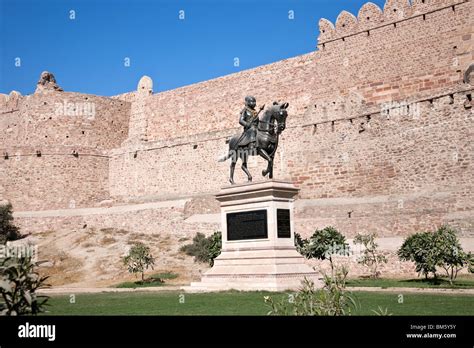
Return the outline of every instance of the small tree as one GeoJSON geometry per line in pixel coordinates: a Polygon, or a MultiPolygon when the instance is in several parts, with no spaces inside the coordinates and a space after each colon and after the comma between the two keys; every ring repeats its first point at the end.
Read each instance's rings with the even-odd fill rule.
{"type": "Polygon", "coordinates": [[[8,241],[16,240],[22,238],[18,228],[13,223],[12,205],[10,203],[5,205],[0,205],[0,244],[4,244],[8,241]]]}
{"type": "Polygon", "coordinates": [[[436,250],[438,259],[437,265],[444,269],[451,285],[456,278],[459,271],[465,267],[470,265],[471,255],[465,252],[462,247],[459,240],[456,235],[456,231],[448,226],[443,226],[433,234],[432,239],[433,248],[436,250]]]}
{"type": "Polygon", "coordinates": [[[419,274],[423,274],[426,280],[431,272],[436,278],[436,265],[437,261],[434,252],[431,248],[431,237],[432,233],[426,232],[421,233],[417,233],[407,238],[406,239],[397,253],[399,258],[403,261],[413,261],[415,264],[416,270],[419,274]]]}
{"type": "Polygon", "coordinates": [[[362,255],[358,261],[360,263],[370,268],[372,278],[377,278],[379,275],[378,267],[380,263],[387,263],[387,260],[385,256],[377,250],[378,245],[375,241],[376,235],[375,233],[365,235],[361,234],[357,234],[354,240],[354,244],[359,244],[363,245],[364,249],[362,255]]]}
{"type": "Polygon", "coordinates": [[[134,274],[141,273],[141,277],[142,283],[145,279],[144,277],[144,273],[150,266],[153,270],[154,263],[154,259],[150,252],[150,248],[142,243],[135,243],[131,248],[128,255],[123,258],[124,265],[128,267],[128,271],[134,274]]]}
{"type": "Polygon", "coordinates": [[[436,279],[437,275],[437,267],[441,267],[445,270],[451,284],[456,278],[459,271],[467,266],[471,272],[473,257],[471,253],[464,252],[456,235],[456,231],[448,226],[443,226],[434,232],[425,232],[415,234],[407,238],[398,252],[398,255],[401,260],[415,262],[416,272],[424,274],[426,279],[431,272],[436,279]]]}
{"type": "Polygon", "coordinates": [[[323,260],[328,259],[330,263],[332,276],[334,273],[334,267],[332,255],[336,254],[345,256],[349,255],[349,246],[344,236],[333,227],[327,227],[321,230],[316,230],[309,240],[304,240],[298,235],[296,242],[297,247],[302,255],[309,259],[314,258],[323,260]]]}
{"type": "Polygon", "coordinates": [[[40,262],[32,262],[31,257],[24,257],[20,258],[5,258],[0,261],[0,293],[2,300],[0,303],[0,315],[16,316],[17,315],[35,315],[45,311],[45,305],[49,298],[48,296],[38,296],[35,291],[50,286],[45,284],[48,277],[42,277],[36,272],[36,267],[40,265],[40,262]]]}

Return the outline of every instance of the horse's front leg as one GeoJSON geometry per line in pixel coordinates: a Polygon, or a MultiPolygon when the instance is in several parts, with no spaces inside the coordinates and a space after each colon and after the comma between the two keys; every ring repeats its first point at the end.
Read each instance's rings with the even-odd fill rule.
{"type": "Polygon", "coordinates": [[[268,163],[268,167],[269,179],[273,179],[273,168],[274,160],[272,156],[272,160],[269,162],[268,163]]]}
{"type": "MultiPolygon", "coordinates": [[[[267,167],[268,168],[262,171],[262,175],[265,177],[267,174],[271,173],[272,176],[273,160],[273,159],[265,150],[261,149],[260,148],[259,153],[268,163],[267,167]]],[[[269,177],[272,178],[272,177],[273,176],[269,177]]]]}

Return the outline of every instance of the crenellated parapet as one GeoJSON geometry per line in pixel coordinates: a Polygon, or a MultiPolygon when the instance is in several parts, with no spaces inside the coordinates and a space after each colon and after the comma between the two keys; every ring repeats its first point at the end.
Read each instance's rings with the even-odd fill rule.
{"type": "Polygon", "coordinates": [[[454,12],[456,6],[472,1],[470,0],[411,0],[386,0],[383,10],[375,4],[370,2],[363,5],[356,16],[346,11],[342,11],[336,20],[335,25],[323,17],[319,22],[319,29],[318,46],[325,45],[326,43],[338,40],[344,40],[348,37],[363,33],[368,33],[372,30],[390,25],[394,25],[396,28],[396,23],[414,18],[421,17],[425,20],[427,15],[434,12],[443,10],[451,7],[454,12]]]}

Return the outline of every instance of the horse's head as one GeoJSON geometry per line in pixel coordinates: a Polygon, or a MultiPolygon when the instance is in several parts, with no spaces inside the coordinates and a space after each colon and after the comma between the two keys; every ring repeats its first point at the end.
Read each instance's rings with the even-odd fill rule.
{"type": "Polygon", "coordinates": [[[286,102],[281,104],[275,102],[273,106],[272,105],[273,111],[273,115],[275,119],[277,122],[277,132],[280,133],[284,131],[286,127],[286,119],[288,115],[287,110],[289,103],[286,102]]]}

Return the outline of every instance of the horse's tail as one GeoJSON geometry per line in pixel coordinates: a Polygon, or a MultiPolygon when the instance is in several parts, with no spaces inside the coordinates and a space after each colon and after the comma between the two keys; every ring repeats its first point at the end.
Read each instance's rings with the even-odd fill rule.
{"type": "Polygon", "coordinates": [[[231,154],[230,152],[218,158],[218,162],[224,162],[233,156],[231,154]]]}
{"type": "Polygon", "coordinates": [[[232,150],[237,148],[237,145],[240,138],[237,134],[236,136],[230,137],[226,139],[226,144],[229,144],[229,150],[227,154],[218,158],[218,162],[224,162],[234,156],[234,152],[236,151],[232,150]]]}

